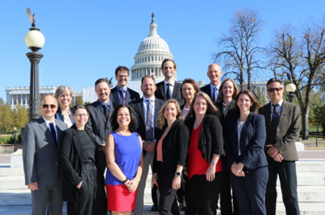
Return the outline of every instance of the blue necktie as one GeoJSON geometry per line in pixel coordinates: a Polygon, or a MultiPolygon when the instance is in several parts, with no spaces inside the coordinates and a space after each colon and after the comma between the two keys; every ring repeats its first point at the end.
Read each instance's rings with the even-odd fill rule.
{"type": "Polygon", "coordinates": [[[49,122],[51,134],[55,143],[55,144],[57,148],[57,143],[56,132],[54,127],[54,123],[52,121],[50,124],[49,122]]]}

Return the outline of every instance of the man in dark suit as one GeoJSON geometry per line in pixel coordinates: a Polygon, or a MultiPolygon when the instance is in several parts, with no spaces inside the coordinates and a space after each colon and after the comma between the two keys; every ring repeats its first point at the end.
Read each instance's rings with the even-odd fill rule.
{"type": "Polygon", "coordinates": [[[299,160],[295,144],[295,142],[299,136],[301,120],[300,119],[300,110],[298,106],[283,100],[284,89],[283,84],[280,80],[272,78],[267,83],[267,92],[271,100],[272,101],[258,110],[260,114],[264,115],[267,134],[266,145],[265,149],[268,157],[269,180],[268,181],[265,199],[267,214],[272,215],[276,213],[276,197],[277,199],[276,185],[277,175],[279,175],[283,199],[286,210],[286,214],[291,215],[295,215],[300,214],[298,204],[296,166],[295,161],[299,160]]]}
{"type": "Polygon", "coordinates": [[[167,100],[171,98],[173,98],[177,100],[180,106],[184,104],[184,100],[182,96],[181,85],[181,84],[175,81],[174,76],[175,78],[176,68],[176,64],[173,60],[169,59],[164,59],[166,60],[163,60],[161,68],[165,78],[165,80],[157,84],[157,89],[155,93],[155,97],[162,100],[167,100]]]}
{"type": "MultiPolygon", "coordinates": [[[[131,102],[130,105],[138,114],[138,127],[137,131],[142,138],[143,142],[143,151],[144,163],[142,175],[138,188],[136,202],[136,206],[133,214],[143,214],[143,202],[145,186],[149,168],[149,164],[153,167],[153,162],[156,138],[161,135],[161,130],[159,127],[157,120],[159,111],[163,105],[165,101],[155,98],[154,94],[156,90],[155,79],[151,76],[147,75],[141,79],[141,90],[143,93],[143,98],[139,99],[135,102],[131,102]]],[[[152,196],[154,204],[153,209],[158,206],[157,203],[156,192],[152,190],[152,196]]]]}
{"type": "Polygon", "coordinates": [[[210,81],[211,82],[207,85],[201,88],[201,92],[202,91],[209,95],[215,105],[217,103],[217,99],[219,94],[219,89],[221,84],[220,79],[221,81],[222,71],[220,65],[216,64],[211,64],[210,66],[209,64],[207,75],[209,77],[210,81]]]}
{"type": "Polygon", "coordinates": [[[96,150],[96,156],[97,178],[97,189],[96,198],[93,204],[93,214],[100,215],[107,215],[107,200],[104,188],[104,174],[106,167],[106,160],[104,152],[102,150],[106,143],[107,137],[111,131],[111,125],[109,119],[113,112],[114,108],[110,100],[110,91],[111,82],[106,78],[99,78],[95,83],[95,89],[98,99],[98,100],[92,103],[87,106],[89,114],[89,118],[86,126],[92,133],[92,135],[96,142],[99,150],[96,150]]]}
{"type": "Polygon", "coordinates": [[[140,98],[139,94],[135,91],[127,87],[130,76],[130,72],[128,68],[124,66],[120,66],[116,68],[115,73],[115,77],[117,81],[117,86],[111,89],[110,99],[115,109],[118,105],[123,104],[128,104],[132,101],[138,100],[140,98]]]}
{"type": "Polygon", "coordinates": [[[25,178],[25,182],[32,195],[32,215],[42,214],[44,215],[48,206],[49,213],[55,215],[62,215],[62,189],[61,174],[59,169],[57,152],[58,146],[58,141],[63,130],[67,129],[67,124],[55,119],[54,116],[57,110],[57,100],[51,95],[45,95],[42,100],[40,108],[42,115],[39,119],[28,123],[24,128],[22,141],[23,149],[23,159],[25,178]]]}

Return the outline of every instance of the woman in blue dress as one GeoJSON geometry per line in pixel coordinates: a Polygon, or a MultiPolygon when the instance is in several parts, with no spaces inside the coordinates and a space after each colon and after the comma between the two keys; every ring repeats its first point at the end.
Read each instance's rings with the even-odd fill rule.
{"type": "Polygon", "coordinates": [[[106,174],[105,186],[107,191],[108,210],[110,210],[112,215],[118,214],[131,215],[132,211],[135,207],[136,193],[139,182],[141,178],[143,165],[142,148],[142,141],[140,135],[134,131],[137,129],[136,112],[128,105],[119,105],[114,111],[110,119],[113,132],[108,137],[106,142],[105,151],[108,170],[106,174]]]}

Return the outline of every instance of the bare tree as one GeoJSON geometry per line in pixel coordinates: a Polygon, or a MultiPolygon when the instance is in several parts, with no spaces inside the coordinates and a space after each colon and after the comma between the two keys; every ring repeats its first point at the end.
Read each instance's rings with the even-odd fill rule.
{"type": "Polygon", "coordinates": [[[255,10],[245,8],[235,12],[233,17],[230,21],[231,27],[228,34],[223,34],[219,40],[218,43],[221,51],[213,54],[214,61],[220,64],[220,60],[224,65],[225,75],[233,75],[236,77],[234,79],[238,81],[240,86],[242,87],[247,77],[247,89],[251,90],[252,86],[251,78],[254,71],[261,68],[260,64],[259,56],[264,50],[263,48],[257,46],[257,41],[259,37],[261,30],[263,22],[260,18],[259,13],[255,10]]]}
{"type": "Polygon", "coordinates": [[[308,139],[308,121],[310,101],[310,92],[316,85],[316,76],[317,78],[325,62],[325,42],[324,38],[325,28],[324,23],[308,22],[307,27],[302,28],[300,34],[297,34],[295,29],[294,29],[289,25],[284,27],[280,30],[275,32],[275,40],[270,47],[270,51],[272,58],[272,62],[276,62],[276,66],[273,68],[278,68],[278,75],[284,79],[287,79],[291,81],[297,86],[296,95],[301,109],[303,130],[302,139],[308,139]]]}

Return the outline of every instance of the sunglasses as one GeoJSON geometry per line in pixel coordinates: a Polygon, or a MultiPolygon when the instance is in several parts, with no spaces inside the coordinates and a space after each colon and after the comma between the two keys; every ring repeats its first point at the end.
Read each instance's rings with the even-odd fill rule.
{"type": "Polygon", "coordinates": [[[44,104],[41,106],[45,109],[50,107],[52,109],[56,108],[56,106],[57,105],[51,104],[52,105],[44,104]]]}
{"type": "Polygon", "coordinates": [[[269,88],[268,91],[271,92],[277,91],[278,92],[282,90],[284,88],[269,88]]]}

